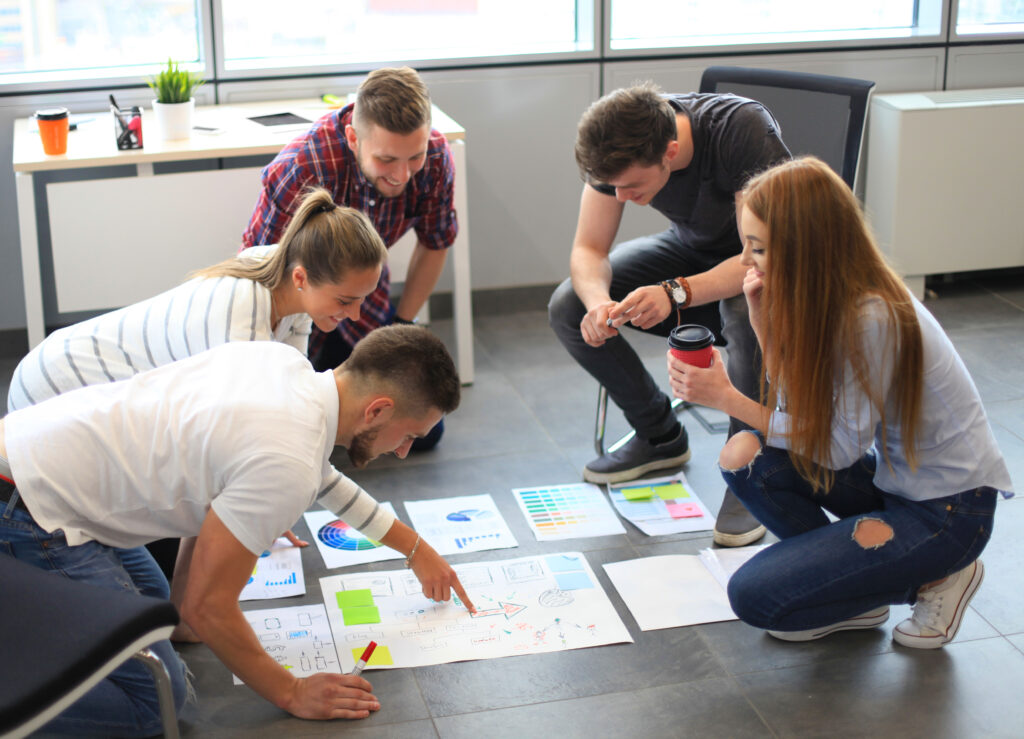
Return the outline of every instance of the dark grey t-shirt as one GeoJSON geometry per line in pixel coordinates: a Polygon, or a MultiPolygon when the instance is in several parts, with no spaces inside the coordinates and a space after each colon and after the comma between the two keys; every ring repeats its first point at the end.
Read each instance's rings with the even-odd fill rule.
{"type": "MultiPolygon", "coordinates": [[[[753,175],[791,156],[782,140],[778,124],[770,112],[757,102],[730,94],[688,93],[665,95],[673,108],[689,116],[694,146],[693,159],[687,168],[672,173],[667,183],[649,204],[667,217],[681,242],[696,251],[709,268],[742,250],[736,226],[735,195],[753,175]]],[[[594,188],[603,193],[614,195],[614,187],[598,184],[594,188]]]]}

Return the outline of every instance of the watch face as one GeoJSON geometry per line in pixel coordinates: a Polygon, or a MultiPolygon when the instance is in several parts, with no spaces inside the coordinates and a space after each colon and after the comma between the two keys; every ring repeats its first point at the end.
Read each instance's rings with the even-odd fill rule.
{"type": "Polygon", "coordinates": [[[680,285],[672,289],[673,298],[677,304],[684,304],[686,299],[686,294],[684,290],[680,285]]]}

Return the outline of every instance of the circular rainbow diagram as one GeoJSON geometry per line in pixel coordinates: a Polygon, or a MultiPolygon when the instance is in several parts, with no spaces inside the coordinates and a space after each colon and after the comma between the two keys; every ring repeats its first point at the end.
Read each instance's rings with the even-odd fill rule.
{"type": "Polygon", "coordinates": [[[318,531],[317,535],[320,541],[327,546],[336,549],[348,551],[361,551],[378,548],[381,544],[366,537],[342,521],[336,520],[325,525],[318,531]]]}

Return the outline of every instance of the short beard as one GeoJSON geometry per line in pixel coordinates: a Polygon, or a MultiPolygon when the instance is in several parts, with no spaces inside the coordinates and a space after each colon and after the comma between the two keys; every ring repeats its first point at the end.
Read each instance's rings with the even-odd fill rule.
{"type": "Polygon", "coordinates": [[[364,468],[376,457],[371,455],[371,448],[372,444],[376,439],[380,430],[376,428],[372,428],[355,434],[347,450],[347,453],[352,464],[358,469],[364,468]]]}

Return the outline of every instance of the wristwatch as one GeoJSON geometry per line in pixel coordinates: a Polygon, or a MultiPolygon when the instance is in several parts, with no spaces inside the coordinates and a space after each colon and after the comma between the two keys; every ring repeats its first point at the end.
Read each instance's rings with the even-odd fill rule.
{"type": "Polygon", "coordinates": [[[688,301],[688,292],[677,279],[663,281],[661,284],[676,307],[684,307],[688,301]]]}

